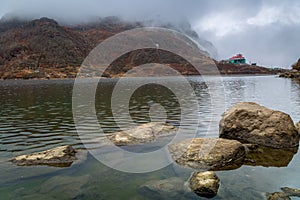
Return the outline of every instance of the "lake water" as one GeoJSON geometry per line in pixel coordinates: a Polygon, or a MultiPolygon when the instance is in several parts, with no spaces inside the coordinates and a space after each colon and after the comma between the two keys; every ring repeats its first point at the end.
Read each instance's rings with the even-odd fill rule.
{"type": "MultiPolygon", "coordinates": [[[[173,164],[157,171],[140,174],[134,174],[117,171],[106,166],[89,154],[82,160],[75,162],[70,168],[59,168],[43,166],[18,167],[8,161],[15,156],[44,150],[63,145],[70,145],[78,149],[85,149],[77,133],[74,123],[72,111],[72,96],[73,80],[21,80],[19,81],[0,81],[0,199],[154,199],[158,198],[149,194],[139,192],[139,187],[148,181],[165,179],[176,177],[186,181],[193,170],[185,169],[173,164]]],[[[208,77],[206,81],[218,88],[223,84],[224,89],[218,100],[222,108],[217,108],[211,102],[211,93],[201,77],[188,77],[197,97],[199,108],[198,116],[200,123],[197,128],[197,137],[218,137],[218,122],[222,113],[227,108],[237,102],[246,101],[253,101],[270,108],[282,111],[291,115],[294,122],[300,121],[300,83],[289,79],[283,79],[272,76],[227,76],[221,81],[214,77],[208,77]],[[211,112],[214,108],[218,112],[211,112]]],[[[300,155],[296,154],[290,163],[285,167],[243,166],[236,170],[216,172],[221,181],[219,192],[215,199],[264,199],[265,193],[280,191],[281,187],[300,188],[300,155]]],[[[174,95],[167,89],[156,84],[148,84],[136,90],[129,104],[130,115],[135,123],[144,123],[150,121],[149,110],[151,104],[161,104],[167,112],[167,121],[174,125],[180,125],[180,106],[174,95]]],[[[102,80],[96,94],[96,109],[99,122],[105,133],[110,133],[120,130],[114,119],[110,106],[111,92],[117,80],[107,80],[102,80]]],[[[187,132],[195,129],[194,120],[186,115],[187,123],[183,125],[187,132]]],[[[202,197],[177,195],[171,199],[200,199],[202,197]]],[[[165,78],[160,81],[175,85],[179,84],[175,78],[165,78]]],[[[143,81],[143,79],[131,79],[127,81],[143,81]]],[[[121,123],[126,124],[126,118],[121,123]]]]}

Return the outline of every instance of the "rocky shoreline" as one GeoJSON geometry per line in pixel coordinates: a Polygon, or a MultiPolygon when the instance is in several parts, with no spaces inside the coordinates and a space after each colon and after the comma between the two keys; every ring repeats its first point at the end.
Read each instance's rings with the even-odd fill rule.
{"type": "MultiPolygon", "coordinates": [[[[232,66],[226,67],[224,69],[220,67],[218,67],[220,71],[220,75],[224,76],[231,75],[246,75],[250,76],[263,75],[275,75],[279,74],[280,77],[290,78],[295,76],[299,77],[300,75],[300,74],[294,74],[288,71],[284,73],[280,73],[282,72],[271,68],[270,69],[262,67],[258,67],[255,69],[248,70],[248,65],[246,66],[235,66],[234,65],[235,69],[232,69],[232,66]],[[227,69],[227,68],[231,68],[231,69],[227,69]]],[[[71,76],[65,74],[52,76],[39,76],[41,75],[35,76],[37,75],[32,74],[32,76],[24,76],[0,77],[0,81],[7,80],[59,80],[72,79],[76,79],[77,77],[76,76],[77,72],[73,72],[75,73],[71,76]]],[[[109,77],[106,75],[100,78],[121,78],[123,75],[123,73],[119,74],[116,74],[109,77]]],[[[199,76],[199,74],[195,73],[196,74],[192,73],[193,74],[181,74],[184,76],[199,76]]],[[[97,77],[83,77],[86,78],[99,78],[97,77]]],[[[146,75],[142,77],[147,77],[147,75],[146,75]]]]}
{"type": "MultiPolygon", "coordinates": [[[[299,144],[299,122],[296,126],[288,114],[278,111],[272,110],[251,102],[242,102],[236,104],[227,110],[222,116],[220,123],[219,138],[198,138],[188,139],[174,143],[168,146],[169,153],[174,161],[178,165],[195,170],[192,174],[187,183],[175,178],[171,180],[158,180],[150,183],[146,183],[140,187],[140,191],[155,192],[153,193],[163,195],[164,190],[160,187],[156,187],[157,184],[164,185],[168,188],[169,194],[179,194],[188,193],[191,191],[200,196],[210,198],[217,195],[220,184],[220,180],[214,171],[225,170],[232,170],[245,165],[275,166],[280,167],[287,166],[297,152],[299,144]],[[180,188],[181,191],[176,191],[180,188]]],[[[118,146],[128,146],[148,143],[158,140],[162,137],[175,134],[177,128],[171,125],[162,123],[147,123],[132,129],[111,134],[107,137],[112,143],[118,146]]],[[[64,167],[70,166],[76,158],[75,154],[76,150],[69,146],[64,146],[37,153],[15,157],[12,162],[20,166],[33,165],[46,165],[64,167]]],[[[282,192],[278,192],[271,194],[267,194],[268,199],[287,199],[291,196],[299,195],[298,190],[285,188],[282,192]]]]}
{"type": "MultiPolygon", "coordinates": [[[[20,78],[2,79],[0,77],[0,82],[9,81],[41,81],[62,80],[67,80],[74,81],[77,79],[101,79],[99,78],[103,79],[112,80],[122,78],[121,76],[119,77],[75,77],[69,78],[71,77],[65,78],[20,78]]],[[[273,72],[275,73],[270,73],[262,74],[258,73],[258,74],[253,73],[253,74],[238,73],[226,74],[219,74],[223,77],[240,76],[271,76],[279,74],[277,73],[273,72]]],[[[185,75],[185,77],[189,77],[198,76],[200,75],[185,75]]],[[[125,77],[128,78],[142,78],[140,77],[125,77]]],[[[170,76],[173,77],[175,76],[170,76]]],[[[213,74],[212,76],[214,76],[213,74]]]]}
{"type": "Polygon", "coordinates": [[[286,72],[279,73],[279,77],[284,78],[299,79],[300,77],[300,60],[299,58],[298,62],[293,65],[292,66],[292,70],[284,71],[286,72]]]}
{"type": "Polygon", "coordinates": [[[300,71],[296,70],[292,70],[282,73],[279,74],[279,77],[284,78],[299,79],[300,77],[300,71]]]}

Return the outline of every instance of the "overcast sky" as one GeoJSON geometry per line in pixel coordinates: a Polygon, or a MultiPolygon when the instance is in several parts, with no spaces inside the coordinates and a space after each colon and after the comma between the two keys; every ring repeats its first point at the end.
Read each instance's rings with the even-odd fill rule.
{"type": "Polygon", "coordinates": [[[61,22],[84,22],[96,16],[108,16],[115,15],[123,17],[127,19],[142,20],[156,19],[176,23],[184,20],[188,20],[201,37],[212,42],[218,51],[218,59],[224,59],[229,57],[236,53],[243,53],[249,61],[271,67],[289,67],[300,58],[300,0],[253,0],[249,1],[243,0],[77,0],[1,0],[0,12],[0,16],[10,13],[14,13],[20,16],[32,17],[36,18],[44,16],[54,18],[61,22]]]}

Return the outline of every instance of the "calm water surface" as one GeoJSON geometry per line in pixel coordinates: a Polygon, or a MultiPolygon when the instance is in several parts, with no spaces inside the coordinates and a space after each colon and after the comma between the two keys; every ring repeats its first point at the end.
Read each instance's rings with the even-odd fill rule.
{"type": "MultiPolygon", "coordinates": [[[[44,166],[28,167],[19,167],[12,164],[8,161],[15,156],[48,149],[54,147],[68,144],[79,149],[84,148],[75,128],[72,112],[72,94],[73,80],[51,80],[47,81],[35,80],[27,81],[0,81],[0,199],[156,199],[150,195],[138,192],[139,186],[149,181],[177,177],[187,181],[192,170],[184,169],[176,165],[172,165],[158,171],[144,174],[128,174],[111,169],[102,164],[90,155],[83,156],[84,160],[78,161],[68,168],[57,168],[44,166]]],[[[218,122],[223,111],[235,103],[242,101],[253,101],[273,109],[289,113],[295,122],[300,121],[300,86],[298,82],[287,79],[282,79],[272,76],[234,76],[230,77],[223,77],[223,83],[211,76],[207,79],[217,87],[224,85],[225,96],[220,94],[218,101],[224,102],[224,108],[214,114],[210,114],[214,107],[211,103],[210,94],[206,85],[200,77],[194,77],[188,78],[197,96],[200,110],[198,114],[200,121],[197,133],[197,137],[218,137],[218,122]]],[[[300,155],[296,154],[287,167],[277,168],[278,167],[243,166],[237,170],[216,172],[221,180],[221,184],[218,196],[214,199],[264,199],[265,192],[274,192],[279,191],[280,187],[289,187],[300,188],[300,155]]],[[[129,103],[131,118],[138,123],[150,122],[149,111],[150,105],[157,103],[163,106],[167,113],[167,122],[176,125],[180,124],[180,110],[178,101],[171,91],[157,84],[143,86],[136,90],[129,103]]],[[[96,96],[96,106],[98,121],[107,134],[119,130],[111,112],[110,105],[111,92],[117,80],[103,80],[99,86],[96,96]]],[[[166,78],[159,81],[180,84],[173,78],[166,78]]],[[[185,124],[187,132],[194,127],[192,118],[189,124],[185,124]]],[[[188,197],[192,199],[202,199],[194,195],[188,197]]],[[[187,199],[177,196],[172,199],[187,199]]],[[[122,123],[126,124],[125,118],[122,123]]]]}

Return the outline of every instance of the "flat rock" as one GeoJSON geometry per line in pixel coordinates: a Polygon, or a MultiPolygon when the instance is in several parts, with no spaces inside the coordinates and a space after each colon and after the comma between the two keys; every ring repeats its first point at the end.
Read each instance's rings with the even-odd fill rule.
{"type": "Polygon", "coordinates": [[[120,146],[133,145],[147,143],[152,142],[156,140],[160,137],[161,137],[174,134],[177,129],[176,127],[165,123],[153,122],[149,123],[147,123],[143,124],[131,129],[118,132],[114,134],[109,135],[108,137],[115,145],[120,146]]]}
{"type": "Polygon", "coordinates": [[[218,192],[220,180],[219,179],[215,173],[216,172],[209,171],[205,171],[207,172],[194,172],[191,177],[189,181],[189,185],[192,191],[193,191],[199,196],[208,198],[212,198],[216,196],[218,192]]]}
{"type": "Polygon", "coordinates": [[[246,155],[245,147],[239,142],[234,140],[220,139],[199,138],[190,139],[184,140],[178,143],[173,144],[169,146],[169,151],[173,159],[180,165],[190,167],[194,169],[217,170],[234,169],[240,167],[246,155]]]}
{"type": "Polygon", "coordinates": [[[299,134],[291,118],[288,114],[278,111],[272,110],[258,104],[250,102],[242,102],[236,104],[230,108],[224,113],[220,122],[220,138],[232,139],[241,141],[243,143],[248,143],[261,145],[270,147],[275,148],[291,148],[299,146],[299,134]]]}
{"type": "Polygon", "coordinates": [[[47,165],[59,167],[67,167],[71,165],[76,159],[75,155],[76,153],[75,149],[68,145],[69,146],[63,146],[40,152],[24,155],[18,156],[12,159],[11,161],[16,164],[20,166],[41,165],[47,165]]]}

